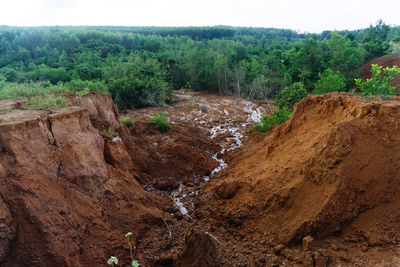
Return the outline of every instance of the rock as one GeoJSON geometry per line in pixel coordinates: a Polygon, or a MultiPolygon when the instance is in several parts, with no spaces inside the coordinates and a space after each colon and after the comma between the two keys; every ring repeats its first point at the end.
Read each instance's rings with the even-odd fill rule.
{"type": "Polygon", "coordinates": [[[303,250],[305,250],[306,251],[311,249],[312,245],[312,244],[314,240],[311,236],[307,236],[303,238],[302,242],[303,250]]]}
{"type": "Polygon", "coordinates": [[[224,182],[215,188],[215,192],[220,198],[224,199],[228,199],[234,197],[240,187],[239,183],[237,182],[230,182],[232,183],[226,182],[224,182]]]}
{"type": "Polygon", "coordinates": [[[280,255],[282,251],[285,247],[283,244],[279,244],[273,248],[273,252],[277,255],[280,255]]]}
{"type": "Polygon", "coordinates": [[[163,191],[172,190],[178,189],[179,185],[179,182],[176,180],[172,178],[158,178],[158,180],[154,183],[154,187],[158,189],[163,191]]]}
{"type": "Polygon", "coordinates": [[[126,149],[125,145],[122,140],[119,136],[117,136],[113,138],[106,141],[106,143],[104,151],[104,156],[107,163],[118,169],[125,171],[130,171],[134,169],[132,161],[126,149]]]}
{"type": "Polygon", "coordinates": [[[176,266],[180,266],[205,267],[220,266],[217,248],[213,240],[209,234],[207,234],[196,226],[193,226],[187,234],[185,238],[185,246],[182,254],[178,257],[176,266]]]}

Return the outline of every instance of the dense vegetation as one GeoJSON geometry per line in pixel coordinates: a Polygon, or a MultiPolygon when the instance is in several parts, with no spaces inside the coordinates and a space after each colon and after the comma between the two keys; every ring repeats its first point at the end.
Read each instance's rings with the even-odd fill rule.
{"type": "MultiPolygon", "coordinates": [[[[223,93],[234,93],[242,97],[253,98],[263,98],[291,94],[295,97],[309,93],[324,93],[331,90],[344,91],[353,88],[355,84],[354,80],[359,77],[359,65],[364,61],[390,52],[391,46],[400,40],[400,28],[391,28],[380,21],[366,30],[337,32],[326,31],[318,35],[307,35],[288,30],[259,28],[213,27],[17,27],[0,26],[0,98],[23,97],[70,91],[75,92],[84,90],[109,92],[120,108],[135,108],[150,105],[162,105],[171,99],[171,90],[184,87],[223,93]],[[337,81],[333,87],[328,86],[333,80],[337,81]],[[300,88],[301,92],[292,92],[300,88]]],[[[286,107],[291,108],[289,101],[286,107]]]]}

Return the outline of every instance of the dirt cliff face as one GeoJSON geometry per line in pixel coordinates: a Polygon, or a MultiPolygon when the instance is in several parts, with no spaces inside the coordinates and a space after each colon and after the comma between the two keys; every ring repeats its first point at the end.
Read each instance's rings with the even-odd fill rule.
{"type": "Polygon", "coordinates": [[[91,122],[94,127],[100,130],[106,130],[110,127],[115,130],[121,129],[122,125],[118,118],[119,112],[117,107],[114,103],[111,98],[108,94],[92,93],[87,94],[89,95],[82,96],[78,96],[74,94],[69,95],[69,99],[74,105],[82,107],[88,110],[90,117],[91,122]]]}
{"type": "MultiPolygon", "coordinates": [[[[104,142],[98,131],[91,124],[88,111],[82,108],[59,109],[55,113],[39,112],[37,116],[0,124],[0,140],[2,149],[0,157],[2,181],[0,189],[3,200],[0,204],[0,220],[4,223],[0,230],[3,236],[0,256],[13,266],[98,266],[104,264],[104,260],[113,253],[112,249],[118,241],[123,242],[123,232],[135,229],[135,235],[142,234],[148,223],[143,218],[155,221],[160,220],[161,212],[156,208],[154,196],[142,190],[137,181],[122,171],[107,165],[103,156],[104,142]]],[[[23,114],[19,114],[22,119],[23,114]]]]}

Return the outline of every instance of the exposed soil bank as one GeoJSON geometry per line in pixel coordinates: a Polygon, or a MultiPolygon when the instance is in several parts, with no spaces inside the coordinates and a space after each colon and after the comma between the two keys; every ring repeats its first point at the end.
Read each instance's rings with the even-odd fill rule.
{"type": "MultiPolygon", "coordinates": [[[[90,94],[82,98],[70,95],[71,102],[80,106],[46,110],[33,110],[22,103],[3,101],[1,105],[6,105],[7,111],[0,115],[0,195],[0,228],[1,234],[0,261],[9,266],[103,266],[111,255],[117,256],[122,263],[129,262],[129,250],[124,235],[128,231],[133,233],[132,242],[136,247],[135,256],[145,266],[156,260],[166,246],[171,246],[166,224],[171,224],[173,219],[170,214],[176,212],[171,199],[143,190],[139,182],[168,190],[177,186],[184,178],[206,174],[219,164],[210,156],[220,148],[197,129],[176,125],[168,134],[162,134],[152,129],[150,124],[138,122],[131,131],[118,120],[118,110],[108,95],[90,94]],[[109,136],[99,134],[111,127],[115,133],[109,136]]],[[[184,235],[180,239],[183,243],[184,235]]]]}
{"type": "MultiPolygon", "coordinates": [[[[239,153],[231,157],[230,166],[216,179],[207,184],[200,192],[198,214],[210,221],[214,228],[225,229],[228,239],[236,235],[241,236],[240,240],[253,241],[251,254],[260,260],[268,258],[256,252],[259,248],[254,243],[267,242],[269,246],[301,244],[302,239],[309,236],[318,241],[320,247],[330,247],[328,239],[336,236],[335,242],[343,242],[346,251],[355,243],[366,251],[369,247],[394,246],[400,242],[399,226],[400,222],[400,175],[400,103],[398,98],[388,101],[370,100],[348,94],[330,94],[321,96],[311,96],[301,101],[297,106],[291,119],[283,125],[276,127],[265,137],[254,136],[239,153]]],[[[398,260],[396,251],[389,257],[382,258],[370,257],[367,252],[361,257],[354,256],[347,260],[345,251],[341,256],[346,260],[347,264],[395,264],[398,260]]],[[[289,260],[307,265],[311,255],[289,260]]],[[[334,265],[345,263],[331,254],[330,262],[334,265]]],[[[334,245],[334,249],[341,250],[343,245],[334,245]]]]}

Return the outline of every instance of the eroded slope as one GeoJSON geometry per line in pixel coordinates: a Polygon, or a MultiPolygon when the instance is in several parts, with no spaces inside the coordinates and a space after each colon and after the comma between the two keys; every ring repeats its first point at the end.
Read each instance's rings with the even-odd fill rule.
{"type": "Polygon", "coordinates": [[[397,230],[400,224],[400,200],[399,196],[400,184],[400,103],[397,98],[389,101],[371,100],[348,94],[329,94],[321,96],[311,96],[298,103],[291,119],[283,125],[276,127],[265,137],[254,136],[242,151],[231,157],[230,165],[219,178],[206,185],[199,202],[202,211],[197,213],[212,217],[212,224],[217,227],[221,225],[229,232],[235,232],[252,240],[265,240],[270,244],[296,244],[309,234],[317,239],[338,235],[371,246],[387,244],[397,244],[400,240],[400,236],[397,230]]]}

